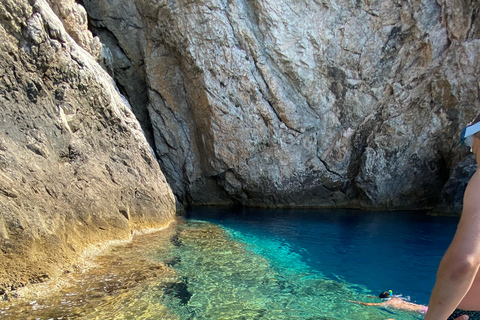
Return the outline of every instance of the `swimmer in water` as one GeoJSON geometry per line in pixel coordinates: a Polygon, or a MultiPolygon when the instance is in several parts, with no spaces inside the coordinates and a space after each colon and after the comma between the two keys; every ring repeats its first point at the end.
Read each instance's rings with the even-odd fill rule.
{"type": "MultiPolygon", "coordinates": [[[[414,312],[422,314],[426,313],[429,307],[422,305],[414,304],[397,297],[394,297],[392,290],[387,291],[380,294],[379,297],[382,301],[381,303],[369,303],[357,301],[351,301],[349,302],[357,303],[362,305],[371,306],[382,306],[394,308],[400,310],[414,312]]],[[[467,320],[470,318],[464,314],[457,317],[455,320],[467,320]]],[[[374,296],[370,296],[368,297],[377,298],[374,296]]],[[[394,319],[385,319],[388,320],[396,320],[394,319]]]]}
{"type": "Polygon", "coordinates": [[[422,314],[426,314],[428,307],[423,305],[415,304],[393,296],[392,290],[391,290],[380,293],[379,298],[383,301],[379,303],[370,303],[358,301],[349,301],[351,302],[367,306],[380,306],[389,307],[400,310],[414,312],[422,314]]]}

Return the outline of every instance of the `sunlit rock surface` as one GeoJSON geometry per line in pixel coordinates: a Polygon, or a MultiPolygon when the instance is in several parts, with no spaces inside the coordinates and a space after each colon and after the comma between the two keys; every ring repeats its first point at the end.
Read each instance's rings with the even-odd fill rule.
{"type": "Polygon", "coordinates": [[[73,1],[55,2],[54,10],[63,16],[61,20],[45,0],[6,0],[0,2],[0,113],[0,296],[6,290],[41,281],[74,268],[85,248],[105,241],[129,239],[135,230],[164,227],[175,213],[174,197],[127,101],[118,92],[111,77],[102,69],[93,56],[98,40],[83,33],[86,29],[86,16],[73,1]],[[73,5],[73,15],[79,14],[77,21],[69,16],[68,5],[73,5]],[[77,36],[73,40],[61,21],[69,21],[68,31],[77,36]],[[86,51],[74,41],[80,42],[86,51]]]}
{"type": "MultiPolygon", "coordinates": [[[[294,1],[281,0],[195,1],[173,0],[84,0],[93,31],[111,51],[114,77],[130,100],[144,127],[153,129],[156,153],[174,192],[183,203],[204,204],[238,203],[259,206],[321,206],[418,209],[435,207],[441,196],[450,191],[441,189],[469,151],[458,144],[459,131],[478,113],[480,30],[479,1],[419,0],[407,2],[396,0],[349,1],[342,0],[294,1]],[[149,118],[144,118],[148,107],[149,118]]],[[[447,211],[460,206],[445,202],[440,210],[447,211]]]]}

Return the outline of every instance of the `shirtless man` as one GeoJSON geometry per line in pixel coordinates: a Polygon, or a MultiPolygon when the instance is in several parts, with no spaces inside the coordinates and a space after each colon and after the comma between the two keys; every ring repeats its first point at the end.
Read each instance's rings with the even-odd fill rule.
{"type": "MultiPolygon", "coordinates": [[[[428,310],[425,316],[424,320],[447,320],[454,319],[460,315],[468,315],[470,320],[480,319],[480,275],[479,271],[480,263],[480,171],[478,168],[467,186],[464,197],[463,210],[457,230],[450,246],[441,261],[437,274],[436,282],[431,295],[428,310]]],[[[477,165],[480,163],[480,115],[467,128],[462,138],[476,156],[477,165]]]]}

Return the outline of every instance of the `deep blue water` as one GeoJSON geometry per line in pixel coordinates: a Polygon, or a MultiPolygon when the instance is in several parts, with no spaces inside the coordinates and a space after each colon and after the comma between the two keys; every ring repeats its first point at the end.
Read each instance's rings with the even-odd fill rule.
{"type": "Polygon", "coordinates": [[[440,261],[455,233],[458,218],[429,216],[419,212],[371,212],[355,210],[309,210],[290,209],[286,210],[237,208],[196,207],[186,212],[186,218],[211,222],[220,225],[233,235],[244,235],[235,239],[249,243],[249,239],[272,239],[282,244],[297,255],[302,261],[328,278],[359,286],[359,290],[376,295],[383,291],[393,290],[394,294],[410,297],[412,302],[427,305],[435,281],[436,271],[440,261]]]}

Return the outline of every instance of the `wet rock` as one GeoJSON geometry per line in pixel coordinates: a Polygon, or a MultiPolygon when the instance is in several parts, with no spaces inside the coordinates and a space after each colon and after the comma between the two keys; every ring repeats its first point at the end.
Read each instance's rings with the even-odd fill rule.
{"type": "Polygon", "coordinates": [[[178,319],[162,304],[163,288],[173,283],[182,283],[181,279],[174,270],[156,259],[166,260],[171,246],[169,240],[174,229],[170,227],[162,231],[133,237],[132,241],[120,243],[115,246],[111,246],[89,261],[93,267],[62,274],[55,282],[39,284],[40,288],[36,287],[30,287],[31,291],[22,291],[21,295],[16,297],[14,292],[7,294],[16,298],[14,303],[0,302],[0,317],[8,319],[24,319],[26,314],[33,319],[93,317],[99,319],[105,319],[122,309],[122,314],[131,318],[152,317],[158,319],[178,319]]]}

